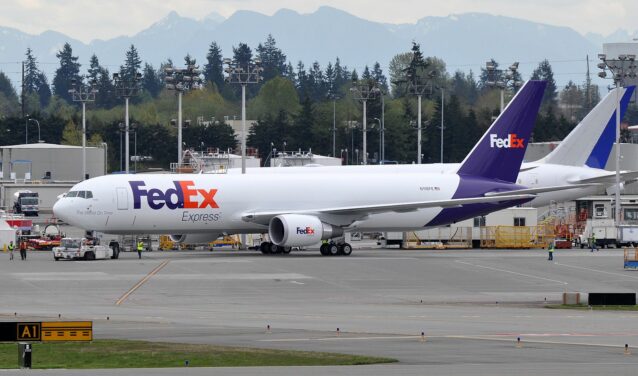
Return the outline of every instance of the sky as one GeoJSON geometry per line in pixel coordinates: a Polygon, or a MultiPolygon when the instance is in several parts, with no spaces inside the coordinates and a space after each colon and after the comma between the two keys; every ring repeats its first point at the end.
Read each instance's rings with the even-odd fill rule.
{"type": "Polygon", "coordinates": [[[373,21],[389,23],[415,23],[418,19],[428,16],[442,16],[470,12],[479,12],[520,18],[553,25],[570,27],[583,34],[590,32],[608,35],[621,28],[633,32],[638,30],[638,0],[445,0],[397,0],[387,1],[353,0],[190,0],[170,1],[144,0],[5,0],[0,2],[0,26],[11,27],[32,34],[38,34],[47,30],[54,30],[86,43],[94,39],[108,39],[123,35],[132,35],[148,27],[172,11],[176,11],[183,16],[200,19],[213,12],[229,18],[236,10],[250,10],[270,15],[282,8],[291,9],[301,13],[310,13],[325,5],[341,9],[359,17],[373,21]]]}

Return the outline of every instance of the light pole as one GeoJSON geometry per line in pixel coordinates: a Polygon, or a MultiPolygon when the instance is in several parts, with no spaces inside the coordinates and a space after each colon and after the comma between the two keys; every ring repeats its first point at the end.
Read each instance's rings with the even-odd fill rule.
{"type": "Polygon", "coordinates": [[[379,149],[378,164],[382,164],[383,158],[383,124],[382,120],[378,118],[373,119],[377,121],[379,125],[379,149]]]}
{"type": "Polygon", "coordinates": [[[493,60],[486,62],[486,69],[488,77],[486,84],[488,86],[500,88],[500,113],[502,113],[504,109],[504,91],[510,81],[514,84],[514,87],[519,86],[520,82],[517,77],[517,72],[519,63],[515,62],[510,66],[505,74],[503,74],[503,70],[497,69],[497,67],[493,60]]]}
{"type": "Polygon", "coordinates": [[[227,58],[223,60],[223,64],[228,66],[224,69],[228,76],[224,79],[228,83],[240,84],[242,88],[242,144],[241,148],[242,158],[242,174],[246,174],[246,140],[247,136],[246,121],[246,86],[249,84],[255,84],[261,82],[263,79],[262,75],[263,71],[260,59],[255,59],[243,63],[227,58]]]}
{"type": "Polygon", "coordinates": [[[81,180],[85,180],[87,176],[86,173],[86,102],[90,102],[95,101],[96,93],[98,92],[95,81],[91,81],[88,87],[84,85],[75,78],[71,79],[72,88],[68,91],[71,95],[74,102],[82,102],[82,176],[81,180]]]}
{"type": "Polygon", "coordinates": [[[136,94],[139,89],[139,84],[142,77],[141,73],[136,72],[130,77],[126,77],[117,73],[112,74],[117,96],[125,98],[125,169],[126,173],[129,173],[129,130],[129,99],[136,94]]]}
{"type": "Polygon", "coordinates": [[[440,163],[443,164],[444,139],[444,128],[445,130],[444,123],[444,88],[441,88],[441,123],[440,127],[441,131],[440,148],[440,163]]]}
{"type": "Polygon", "coordinates": [[[193,65],[189,65],[185,68],[179,68],[167,67],[164,69],[165,73],[165,85],[168,90],[175,90],[178,96],[178,133],[177,137],[178,149],[178,159],[177,157],[178,166],[181,166],[182,162],[182,99],[183,93],[190,90],[199,88],[201,79],[200,76],[201,72],[198,66],[193,65]]]}
{"type": "Polygon", "coordinates": [[[620,204],[620,114],[620,101],[621,97],[619,88],[623,86],[626,78],[636,79],[637,75],[636,55],[630,54],[626,55],[624,54],[618,55],[617,59],[607,59],[606,54],[599,54],[598,57],[601,61],[598,66],[602,71],[597,74],[602,78],[607,78],[606,68],[610,70],[616,89],[616,130],[615,134],[616,140],[616,151],[615,156],[616,170],[615,183],[616,187],[615,194],[615,217],[616,225],[619,225],[621,221],[620,204]]]}
{"type": "Polygon", "coordinates": [[[377,85],[377,82],[373,80],[363,80],[361,81],[353,81],[353,86],[349,89],[353,94],[353,98],[362,102],[363,112],[362,132],[363,136],[363,155],[362,164],[367,165],[367,137],[366,133],[367,121],[367,101],[376,98],[380,91],[377,85]]]}
{"type": "Polygon", "coordinates": [[[335,93],[334,93],[332,87],[327,95],[327,97],[333,101],[333,117],[332,138],[332,157],[336,157],[336,100],[341,98],[335,93]]]}

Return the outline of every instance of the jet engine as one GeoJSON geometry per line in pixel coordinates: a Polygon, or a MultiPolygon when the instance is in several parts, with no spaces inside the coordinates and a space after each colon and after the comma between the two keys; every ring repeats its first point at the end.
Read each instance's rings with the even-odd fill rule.
{"type": "Polygon", "coordinates": [[[319,218],[310,215],[284,214],[272,218],[269,225],[269,232],[270,240],[276,245],[285,247],[300,246],[309,246],[317,243],[322,240],[342,236],[344,232],[342,228],[333,226],[322,222],[319,218]]]}
{"type": "Polygon", "coordinates": [[[178,243],[198,244],[202,244],[209,243],[215,240],[221,236],[221,234],[215,233],[198,233],[194,234],[187,234],[169,235],[171,241],[178,243]]]}

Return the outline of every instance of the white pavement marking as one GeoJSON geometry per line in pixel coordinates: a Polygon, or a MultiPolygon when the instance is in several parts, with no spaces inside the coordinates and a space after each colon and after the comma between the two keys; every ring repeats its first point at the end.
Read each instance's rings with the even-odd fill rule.
{"type": "Polygon", "coordinates": [[[455,262],[480,268],[496,271],[512,274],[525,277],[543,280],[560,284],[567,285],[568,283],[564,281],[557,280],[526,274],[503,269],[480,265],[462,261],[455,260],[455,262]]]}
{"type": "Polygon", "coordinates": [[[626,274],[617,273],[604,271],[596,269],[565,264],[556,262],[555,264],[559,266],[584,270],[600,273],[618,276],[624,277],[622,278],[638,279],[638,277],[626,274]]]}
{"type": "Polygon", "coordinates": [[[220,273],[216,274],[164,274],[158,275],[153,279],[158,280],[288,280],[309,279],[313,279],[313,277],[296,273],[220,273]]]}
{"type": "Polygon", "coordinates": [[[118,277],[104,272],[40,272],[38,273],[12,273],[12,276],[27,281],[86,281],[109,280],[119,279],[118,277]]]}

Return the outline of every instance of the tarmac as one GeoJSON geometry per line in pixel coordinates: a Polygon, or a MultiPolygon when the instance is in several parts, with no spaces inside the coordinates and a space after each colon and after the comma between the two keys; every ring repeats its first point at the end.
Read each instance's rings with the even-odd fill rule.
{"type": "MultiPolygon", "coordinates": [[[[33,370],[28,373],[40,375],[171,375],[177,372],[186,375],[226,374],[231,375],[368,375],[477,374],[494,375],[583,374],[634,374],[638,361],[638,312],[548,309],[545,305],[560,303],[563,292],[581,292],[585,301],[589,292],[637,292],[638,272],[623,270],[623,250],[557,250],[553,261],[549,261],[544,250],[407,250],[356,248],[351,257],[322,257],[315,251],[301,251],[286,255],[265,256],[253,251],[224,250],[189,252],[146,252],[139,261],[136,253],[122,253],[120,260],[76,261],[53,261],[50,252],[30,251],[27,261],[9,260],[8,254],[0,254],[0,283],[3,290],[0,320],[94,320],[94,338],[116,338],[348,353],[396,358],[396,364],[336,367],[199,368],[90,370],[33,370]],[[627,343],[632,354],[623,353],[627,343]]],[[[3,370],[0,374],[24,374],[18,370],[3,370]]]]}

